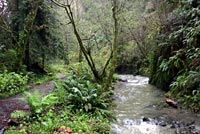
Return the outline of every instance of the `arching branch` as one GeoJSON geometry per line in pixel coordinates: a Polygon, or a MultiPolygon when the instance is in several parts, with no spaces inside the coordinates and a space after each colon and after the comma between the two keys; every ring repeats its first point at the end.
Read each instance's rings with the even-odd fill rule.
{"type": "Polygon", "coordinates": [[[90,68],[93,73],[94,77],[95,77],[96,81],[101,81],[101,79],[99,73],[96,68],[94,61],[91,55],[86,49],[83,44],[83,40],[82,40],[80,35],[77,29],[76,24],[74,20],[73,13],[71,7],[71,5],[69,4],[66,5],[58,2],[59,1],[53,0],[52,1],[53,3],[60,7],[64,8],[66,12],[68,17],[69,17],[71,23],[74,31],[74,33],[78,42],[80,48],[83,53],[86,60],[90,68]]]}

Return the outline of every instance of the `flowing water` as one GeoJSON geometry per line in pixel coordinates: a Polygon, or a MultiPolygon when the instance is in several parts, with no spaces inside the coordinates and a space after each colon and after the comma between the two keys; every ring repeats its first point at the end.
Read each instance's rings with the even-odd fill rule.
{"type": "Polygon", "coordinates": [[[165,102],[164,99],[164,92],[151,85],[148,84],[148,79],[147,77],[128,75],[120,75],[121,80],[127,80],[127,82],[119,82],[115,85],[114,104],[117,104],[113,109],[113,111],[116,116],[116,121],[111,124],[111,129],[113,134],[166,134],[185,133],[187,134],[194,133],[198,134],[200,127],[200,115],[185,110],[177,109],[170,107],[164,107],[165,102]],[[180,130],[185,129],[184,132],[180,130]]]}

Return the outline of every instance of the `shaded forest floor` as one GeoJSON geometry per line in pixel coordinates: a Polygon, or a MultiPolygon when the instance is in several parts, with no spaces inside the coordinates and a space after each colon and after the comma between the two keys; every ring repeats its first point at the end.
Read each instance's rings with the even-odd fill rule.
{"type": "MultiPolygon", "coordinates": [[[[8,126],[10,122],[10,115],[13,111],[18,110],[30,111],[30,109],[28,105],[23,101],[19,99],[23,97],[23,93],[21,93],[7,98],[1,99],[0,100],[0,130],[2,129],[6,129],[8,126]]],[[[39,84],[36,85],[28,89],[30,90],[27,91],[33,92],[38,89],[41,95],[47,94],[53,90],[54,86],[53,80],[50,80],[50,81],[39,84]]],[[[67,76],[59,72],[59,74],[57,74],[59,79],[63,79],[67,76]]]]}

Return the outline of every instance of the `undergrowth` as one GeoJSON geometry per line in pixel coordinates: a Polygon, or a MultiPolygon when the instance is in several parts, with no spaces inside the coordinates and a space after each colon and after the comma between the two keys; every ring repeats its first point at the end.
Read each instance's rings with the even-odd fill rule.
{"type": "Polygon", "coordinates": [[[111,134],[110,130],[109,123],[113,118],[112,114],[109,109],[111,103],[110,96],[112,95],[112,91],[106,91],[102,89],[101,85],[85,79],[84,75],[77,76],[72,70],[68,75],[68,77],[64,80],[57,80],[55,83],[55,90],[52,91],[52,93],[42,96],[36,91],[32,93],[25,92],[25,99],[28,103],[30,108],[31,113],[27,114],[19,111],[12,113],[12,119],[16,121],[18,125],[14,127],[10,127],[4,134],[26,134],[30,133],[51,134],[57,134],[60,128],[68,128],[73,131],[74,134],[111,134]]]}
{"type": "Polygon", "coordinates": [[[20,92],[23,92],[25,90],[28,79],[28,76],[21,73],[9,72],[8,72],[5,70],[4,72],[0,74],[0,98],[5,97],[12,95],[14,95],[20,92]]]}
{"type": "Polygon", "coordinates": [[[160,29],[159,36],[156,43],[151,58],[150,63],[151,68],[150,83],[155,85],[158,87],[168,91],[167,96],[177,99],[182,105],[184,107],[193,109],[196,112],[200,111],[200,76],[200,49],[199,45],[200,41],[200,22],[199,18],[200,14],[200,8],[199,10],[200,2],[193,3],[194,1],[183,0],[181,1],[177,1],[177,5],[172,2],[174,4],[174,9],[169,11],[167,19],[169,21],[160,29]],[[171,26],[169,29],[169,25],[171,26]]]}

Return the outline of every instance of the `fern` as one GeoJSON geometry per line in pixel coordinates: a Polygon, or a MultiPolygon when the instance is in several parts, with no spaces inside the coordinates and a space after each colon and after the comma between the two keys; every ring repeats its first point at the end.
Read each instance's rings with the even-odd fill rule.
{"type": "MultiPolygon", "coordinates": [[[[110,93],[103,91],[101,86],[97,84],[93,83],[88,80],[86,80],[82,77],[78,77],[75,75],[71,76],[69,76],[64,82],[62,87],[59,86],[60,90],[65,89],[67,96],[67,100],[68,104],[73,105],[73,109],[75,110],[78,109],[82,109],[86,112],[93,112],[98,109],[107,109],[109,106],[108,98],[109,98],[110,93]]],[[[57,90],[59,90],[58,88],[57,90]]]]}
{"type": "Polygon", "coordinates": [[[29,114],[27,112],[20,110],[16,110],[11,113],[11,118],[22,118],[27,116],[29,114]]]}
{"type": "Polygon", "coordinates": [[[34,113],[40,113],[42,109],[41,110],[42,105],[41,107],[40,97],[41,98],[38,90],[35,90],[33,93],[29,92],[24,92],[25,96],[24,100],[27,102],[31,109],[31,112],[34,113]]]}
{"type": "Polygon", "coordinates": [[[41,102],[43,106],[48,106],[58,103],[58,98],[55,94],[51,93],[43,97],[41,102]]]}
{"type": "Polygon", "coordinates": [[[43,110],[49,106],[53,105],[57,103],[58,103],[58,98],[55,94],[51,93],[46,95],[42,97],[39,92],[39,90],[35,90],[33,93],[29,92],[25,92],[24,95],[25,93],[25,97],[22,99],[25,100],[27,102],[31,109],[31,113],[34,115],[41,114],[43,110]]]}

